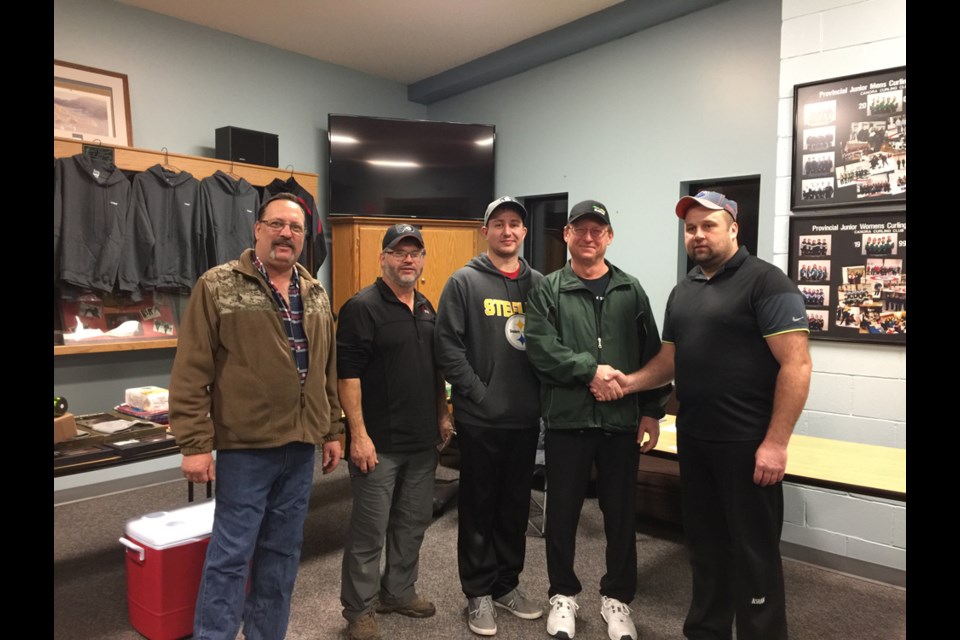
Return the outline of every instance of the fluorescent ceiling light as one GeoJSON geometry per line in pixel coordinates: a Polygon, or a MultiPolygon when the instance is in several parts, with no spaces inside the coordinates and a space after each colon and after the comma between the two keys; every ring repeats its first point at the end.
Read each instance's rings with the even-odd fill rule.
{"type": "Polygon", "coordinates": [[[382,160],[372,159],[367,161],[368,163],[377,166],[401,168],[418,168],[422,165],[413,161],[389,160],[382,160]]]}

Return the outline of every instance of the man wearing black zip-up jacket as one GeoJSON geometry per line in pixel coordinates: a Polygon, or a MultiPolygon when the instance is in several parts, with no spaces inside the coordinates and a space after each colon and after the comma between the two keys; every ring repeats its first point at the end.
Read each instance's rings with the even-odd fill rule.
{"type": "Polygon", "coordinates": [[[546,276],[528,297],[527,354],[541,381],[541,410],[546,426],[545,456],[548,491],[546,545],[550,606],[546,632],[557,638],[574,638],[580,584],[573,567],[577,525],[593,465],[597,469],[596,489],[606,537],[606,573],[600,581],[601,609],[611,640],[637,639],[637,634],[628,605],[636,594],[637,560],[635,533],[635,492],[639,455],[656,446],[667,388],[625,395],[614,376],[652,358],[660,350],[660,338],[647,297],[638,281],[603,259],[614,236],[606,207],[595,201],[584,201],[572,207],[564,234],[571,260],[563,268],[546,276]]]}
{"type": "Polygon", "coordinates": [[[542,606],[528,600],[518,588],[525,557],[525,535],[539,427],[539,382],[526,356],[525,309],[528,293],[543,276],[518,255],[526,232],[526,209],[510,196],[489,203],[481,230],[488,243],[488,250],[454,273],[447,282],[440,299],[435,334],[437,360],[451,387],[454,417],[457,424],[460,461],[458,564],[462,589],[468,601],[468,628],[483,636],[496,634],[495,605],[530,620],[542,616],[542,606]]]}

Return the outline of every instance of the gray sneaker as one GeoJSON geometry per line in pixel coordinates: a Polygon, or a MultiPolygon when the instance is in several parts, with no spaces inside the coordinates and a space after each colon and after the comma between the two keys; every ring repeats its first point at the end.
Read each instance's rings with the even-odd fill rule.
{"type": "Polygon", "coordinates": [[[479,635],[486,636],[491,636],[495,635],[497,631],[497,627],[495,619],[496,615],[493,605],[492,597],[488,595],[475,598],[468,598],[468,626],[471,631],[479,635]]]}
{"type": "Polygon", "coordinates": [[[500,597],[494,599],[495,605],[500,607],[506,609],[518,617],[524,619],[539,619],[543,614],[542,607],[532,601],[517,587],[500,597]]]}

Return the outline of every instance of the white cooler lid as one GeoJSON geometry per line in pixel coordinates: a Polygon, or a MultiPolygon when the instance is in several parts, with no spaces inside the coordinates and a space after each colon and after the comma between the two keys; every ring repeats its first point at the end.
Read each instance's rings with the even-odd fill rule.
{"type": "Polygon", "coordinates": [[[212,530],[215,505],[215,500],[210,500],[190,505],[176,510],[150,513],[139,518],[128,521],[125,527],[126,536],[154,549],[162,549],[177,546],[209,536],[212,530]]]}

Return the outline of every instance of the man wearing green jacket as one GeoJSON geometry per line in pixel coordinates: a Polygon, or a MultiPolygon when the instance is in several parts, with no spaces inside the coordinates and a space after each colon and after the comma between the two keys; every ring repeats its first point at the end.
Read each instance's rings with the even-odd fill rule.
{"type": "Polygon", "coordinates": [[[636,593],[635,493],[639,454],[654,448],[659,436],[658,419],[663,416],[662,403],[670,387],[625,395],[614,377],[621,371],[633,371],[660,351],[659,333],[646,294],[637,280],[603,259],[614,236],[606,206],[590,199],[572,207],[563,233],[571,259],[563,268],[545,277],[529,295],[526,333],[528,357],[541,380],[541,412],[546,426],[545,457],[548,489],[546,543],[550,606],[546,632],[557,638],[573,639],[581,585],[574,570],[575,534],[593,466],[597,469],[596,488],[606,536],[606,573],[600,581],[601,609],[611,640],[637,639],[637,632],[628,608],[636,593]]]}

